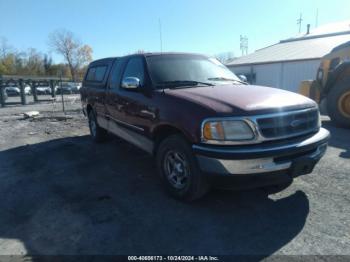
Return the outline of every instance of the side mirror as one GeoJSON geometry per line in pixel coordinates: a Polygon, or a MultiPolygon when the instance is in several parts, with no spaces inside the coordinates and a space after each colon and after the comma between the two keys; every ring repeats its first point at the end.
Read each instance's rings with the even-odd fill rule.
{"type": "Polygon", "coordinates": [[[122,80],[122,82],[121,87],[127,89],[136,89],[140,87],[140,79],[136,77],[127,77],[122,80]]]}
{"type": "Polygon", "coordinates": [[[248,81],[247,82],[247,77],[244,75],[238,75],[238,78],[242,81],[247,83],[248,81]]]}

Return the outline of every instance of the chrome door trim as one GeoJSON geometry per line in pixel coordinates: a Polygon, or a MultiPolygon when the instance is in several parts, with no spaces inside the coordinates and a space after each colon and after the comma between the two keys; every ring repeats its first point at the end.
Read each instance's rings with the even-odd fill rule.
{"type": "Polygon", "coordinates": [[[118,123],[129,127],[135,129],[139,131],[144,131],[144,128],[139,127],[128,123],[114,118],[111,116],[107,114],[104,116],[108,119],[110,119],[118,123]]]}
{"type": "Polygon", "coordinates": [[[124,127],[123,127],[117,123],[109,120],[108,129],[108,131],[125,140],[150,154],[154,154],[153,153],[154,144],[152,140],[138,133],[124,127]]]}

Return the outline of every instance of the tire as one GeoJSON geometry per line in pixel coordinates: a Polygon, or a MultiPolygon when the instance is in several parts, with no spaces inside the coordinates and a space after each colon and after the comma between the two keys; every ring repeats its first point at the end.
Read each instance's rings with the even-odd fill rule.
{"type": "Polygon", "coordinates": [[[287,188],[292,184],[293,180],[294,179],[291,179],[285,182],[280,184],[274,185],[263,187],[263,189],[268,195],[277,193],[282,191],[287,188]]]}
{"type": "Polygon", "coordinates": [[[157,169],[165,188],[170,195],[177,199],[185,201],[191,201],[201,197],[208,192],[209,188],[208,182],[203,174],[201,174],[198,164],[189,144],[187,142],[181,135],[172,135],[162,141],[156,153],[156,159],[157,169]],[[170,173],[173,174],[171,177],[170,173]]]}
{"type": "Polygon", "coordinates": [[[350,77],[344,81],[335,84],[331,89],[327,97],[327,108],[329,116],[334,123],[339,126],[343,127],[350,128],[350,77]]]}
{"type": "Polygon", "coordinates": [[[107,131],[99,126],[97,122],[95,114],[91,109],[89,113],[88,116],[88,120],[89,124],[90,134],[93,140],[98,143],[105,141],[107,135],[107,131]]]}

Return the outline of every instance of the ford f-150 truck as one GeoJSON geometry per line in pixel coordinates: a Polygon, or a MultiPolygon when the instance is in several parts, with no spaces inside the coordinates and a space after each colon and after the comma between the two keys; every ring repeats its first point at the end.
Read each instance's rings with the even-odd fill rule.
{"type": "Polygon", "coordinates": [[[113,58],[106,58],[92,62],[89,66],[80,91],[84,114],[87,116],[92,139],[98,142],[104,141],[107,133],[114,134],[155,156],[157,169],[165,187],[172,196],[184,200],[192,200],[203,196],[211,186],[230,188],[262,187],[279,190],[289,185],[294,178],[300,175],[311,173],[315,165],[325,153],[330,132],[321,127],[320,115],[316,103],[306,97],[280,89],[250,85],[243,82],[232,72],[215,59],[200,54],[172,53],[145,53],[113,58]]]}

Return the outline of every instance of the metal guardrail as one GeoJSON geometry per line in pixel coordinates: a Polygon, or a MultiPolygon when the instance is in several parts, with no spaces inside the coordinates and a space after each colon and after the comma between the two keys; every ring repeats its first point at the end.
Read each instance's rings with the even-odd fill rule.
{"type": "Polygon", "coordinates": [[[62,82],[71,82],[71,79],[67,78],[63,78],[55,76],[31,76],[9,75],[0,75],[0,106],[5,108],[6,104],[6,100],[5,87],[9,86],[10,84],[15,85],[20,89],[20,104],[24,105],[27,104],[27,100],[25,92],[25,87],[26,85],[30,86],[31,90],[31,94],[33,98],[34,103],[39,102],[37,91],[37,87],[44,86],[49,86],[51,91],[51,97],[54,98],[56,97],[55,86],[58,85],[62,86],[62,82]]]}
{"type": "Polygon", "coordinates": [[[40,76],[20,75],[0,75],[0,80],[6,81],[11,80],[21,80],[19,79],[25,80],[42,81],[47,81],[49,78],[49,80],[60,81],[60,80],[65,81],[71,81],[71,79],[67,78],[60,77],[54,76],[40,76]]]}

